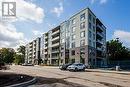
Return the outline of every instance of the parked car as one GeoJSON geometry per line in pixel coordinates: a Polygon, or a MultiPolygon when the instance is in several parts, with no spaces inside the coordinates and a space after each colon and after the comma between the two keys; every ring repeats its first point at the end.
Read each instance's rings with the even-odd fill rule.
{"type": "Polygon", "coordinates": [[[35,66],[32,64],[24,64],[26,63],[22,64],[22,66],[35,66]]]}
{"type": "Polygon", "coordinates": [[[67,67],[73,64],[69,63],[68,64],[64,64],[59,66],[60,69],[63,70],[67,70],[67,67]]]}
{"type": "Polygon", "coordinates": [[[84,64],[80,63],[75,63],[71,65],[66,68],[70,71],[79,71],[80,70],[85,71],[86,66],[84,64]]]}

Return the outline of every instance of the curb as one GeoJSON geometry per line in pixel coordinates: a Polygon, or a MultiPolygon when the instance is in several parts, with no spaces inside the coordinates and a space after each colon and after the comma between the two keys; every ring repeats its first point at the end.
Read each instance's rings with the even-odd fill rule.
{"type": "Polygon", "coordinates": [[[24,82],[17,84],[6,86],[4,87],[25,87],[35,83],[36,82],[36,78],[33,78],[33,79],[26,82],[24,82]]]}
{"type": "Polygon", "coordinates": [[[130,75],[130,72],[126,72],[118,71],[106,71],[94,70],[86,70],[90,72],[95,72],[108,73],[112,73],[119,74],[130,75]]]}

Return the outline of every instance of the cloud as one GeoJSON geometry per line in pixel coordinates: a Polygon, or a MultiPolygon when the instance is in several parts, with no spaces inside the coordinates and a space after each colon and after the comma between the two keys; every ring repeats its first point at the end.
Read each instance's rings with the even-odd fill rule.
{"type": "Polygon", "coordinates": [[[108,0],[88,0],[92,3],[90,4],[95,4],[93,3],[97,2],[101,4],[103,4],[107,3],[108,0]]]}
{"type": "Polygon", "coordinates": [[[100,4],[105,4],[107,1],[108,0],[100,0],[100,4]]]}
{"type": "Polygon", "coordinates": [[[59,3],[59,7],[54,7],[51,11],[51,12],[56,14],[58,18],[59,17],[61,17],[59,16],[63,13],[64,7],[63,9],[63,4],[61,3],[59,3]]]}
{"type": "Polygon", "coordinates": [[[16,20],[14,21],[26,21],[30,20],[34,21],[38,23],[42,23],[43,20],[45,16],[44,11],[45,10],[41,8],[30,2],[29,2],[22,0],[4,0],[0,1],[0,12],[0,14],[2,10],[1,9],[2,5],[1,7],[2,4],[1,3],[4,2],[8,1],[6,2],[12,2],[10,1],[16,2],[16,20]]]}
{"type": "Polygon", "coordinates": [[[26,39],[25,38],[23,33],[21,32],[17,32],[15,26],[11,25],[13,24],[8,24],[0,23],[0,48],[3,47],[16,47],[17,45],[21,45],[25,44],[26,39]]]}
{"type": "Polygon", "coordinates": [[[37,30],[34,30],[32,31],[35,36],[42,35],[42,32],[41,32],[37,30]]]}
{"type": "Polygon", "coordinates": [[[45,15],[44,13],[44,9],[41,8],[37,6],[29,1],[25,0],[27,1],[23,0],[0,0],[0,48],[5,47],[9,47],[16,48],[20,45],[26,45],[24,44],[28,43],[29,40],[26,38],[25,39],[24,33],[18,31],[18,30],[14,25],[15,22],[20,21],[35,21],[37,23],[41,23],[43,20],[45,15]],[[16,2],[16,18],[10,18],[6,20],[6,21],[2,19],[2,2],[16,2]]]}
{"type": "Polygon", "coordinates": [[[125,31],[121,30],[115,30],[114,33],[113,38],[119,38],[123,43],[129,47],[130,47],[130,32],[125,31]]]}

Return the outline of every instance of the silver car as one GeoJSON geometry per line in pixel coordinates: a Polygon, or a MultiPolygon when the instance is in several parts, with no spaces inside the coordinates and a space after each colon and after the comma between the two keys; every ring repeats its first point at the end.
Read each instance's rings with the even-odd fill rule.
{"type": "Polygon", "coordinates": [[[84,64],[80,63],[75,63],[67,67],[67,70],[72,71],[79,71],[80,70],[85,71],[86,66],[84,64]]]}

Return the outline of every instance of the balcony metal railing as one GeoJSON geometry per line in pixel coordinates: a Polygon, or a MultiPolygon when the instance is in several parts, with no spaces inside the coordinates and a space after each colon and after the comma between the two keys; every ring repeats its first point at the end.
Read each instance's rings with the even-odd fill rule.
{"type": "Polygon", "coordinates": [[[58,36],[54,38],[53,37],[51,41],[57,40],[61,37],[58,36]]]}
{"type": "Polygon", "coordinates": [[[60,32],[60,30],[56,30],[58,31],[52,32],[52,35],[56,34],[60,32]]]}
{"type": "Polygon", "coordinates": [[[103,27],[101,27],[98,23],[97,26],[97,30],[100,30],[101,32],[105,31],[103,29],[103,27]]]}
{"type": "Polygon", "coordinates": [[[58,43],[52,44],[52,47],[59,46],[59,41],[58,43]]]}

